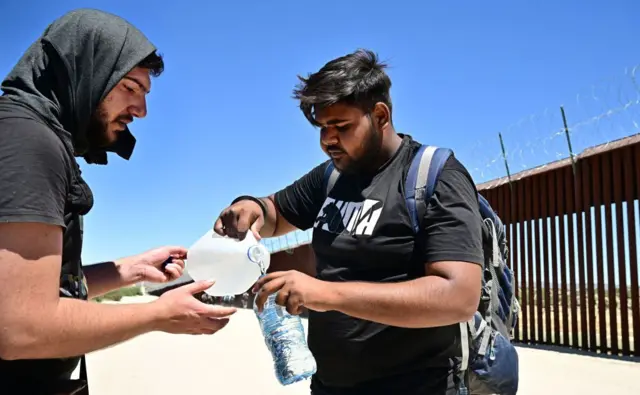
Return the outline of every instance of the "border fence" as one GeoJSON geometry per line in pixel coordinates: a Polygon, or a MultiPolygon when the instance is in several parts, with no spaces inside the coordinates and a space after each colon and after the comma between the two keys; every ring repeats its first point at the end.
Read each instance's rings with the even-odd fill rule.
{"type": "Polygon", "coordinates": [[[640,181],[640,135],[635,135],[588,149],[578,155],[533,169],[478,185],[478,190],[490,203],[504,222],[510,247],[510,264],[519,285],[517,295],[523,307],[514,340],[522,343],[556,345],[615,355],[640,356],[640,302],[638,278],[638,246],[639,218],[638,205],[640,181]]]}

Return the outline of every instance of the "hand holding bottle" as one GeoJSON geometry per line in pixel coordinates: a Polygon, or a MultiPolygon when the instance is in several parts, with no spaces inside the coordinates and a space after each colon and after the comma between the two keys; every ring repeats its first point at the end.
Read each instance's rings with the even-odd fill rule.
{"type": "Polygon", "coordinates": [[[166,292],[158,299],[153,302],[157,310],[157,324],[158,330],[175,334],[213,334],[225,327],[229,321],[229,317],[237,311],[237,308],[216,306],[203,303],[196,299],[193,295],[204,291],[212,286],[215,281],[198,281],[166,292]]]}
{"type": "Polygon", "coordinates": [[[331,302],[335,297],[335,293],[332,289],[332,283],[320,280],[298,271],[293,270],[270,273],[260,278],[253,286],[252,292],[256,294],[255,302],[260,313],[264,305],[270,295],[275,294],[275,303],[285,308],[289,314],[298,315],[302,313],[303,306],[311,310],[322,312],[331,309],[331,302]]]}

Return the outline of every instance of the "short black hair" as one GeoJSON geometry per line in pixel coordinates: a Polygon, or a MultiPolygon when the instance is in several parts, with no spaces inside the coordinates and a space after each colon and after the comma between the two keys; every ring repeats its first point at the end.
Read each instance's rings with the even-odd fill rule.
{"type": "Polygon", "coordinates": [[[145,58],[137,65],[140,67],[145,68],[150,70],[150,74],[154,77],[159,77],[164,70],[164,61],[162,55],[155,51],[150,54],[145,58]]]}
{"type": "Polygon", "coordinates": [[[388,66],[380,61],[375,53],[366,49],[359,49],[354,52],[330,61],[323,66],[318,72],[311,74],[306,78],[298,76],[300,82],[294,90],[294,98],[300,101],[300,108],[308,120],[315,126],[319,126],[315,119],[315,115],[319,110],[337,103],[343,103],[355,106],[368,113],[372,111],[376,103],[383,102],[391,111],[392,106],[390,94],[391,80],[384,70],[388,66]]]}

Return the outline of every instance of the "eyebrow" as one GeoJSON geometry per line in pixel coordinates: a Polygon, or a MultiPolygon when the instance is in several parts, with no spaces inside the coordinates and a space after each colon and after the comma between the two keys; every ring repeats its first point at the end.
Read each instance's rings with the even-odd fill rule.
{"type": "Polygon", "coordinates": [[[328,121],[324,124],[329,125],[334,125],[349,122],[349,120],[347,119],[333,119],[328,121]]]}
{"type": "Polygon", "coordinates": [[[142,90],[146,93],[149,94],[150,92],[139,80],[133,77],[129,76],[125,76],[124,78],[125,78],[132,81],[138,85],[139,85],[142,90]]]}

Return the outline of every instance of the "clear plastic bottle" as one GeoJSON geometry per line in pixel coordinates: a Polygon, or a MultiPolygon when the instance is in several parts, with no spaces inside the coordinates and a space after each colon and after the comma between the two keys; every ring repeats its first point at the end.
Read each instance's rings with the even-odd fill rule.
{"type": "Polygon", "coordinates": [[[216,283],[204,292],[215,297],[227,297],[231,295],[238,295],[248,291],[258,278],[268,269],[270,262],[270,254],[266,247],[257,241],[251,232],[247,233],[245,239],[241,241],[237,239],[219,235],[211,229],[189,248],[186,263],[186,270],[194,281],[214,279],[216,283]]]}
{"type": "Polygon", "coordinates": [[[258,312],[256,303],[254,299],[253,308],[259,322],[265,342],[272,356],[276,376],[281,385],[289,385],[310,378],[317,370],[316,361],[308,347],[303,325],[299,316],[289,314],[284,307],[279,306],[275,302],[276,293],[269,296],[262,312],[258,312]]]}

